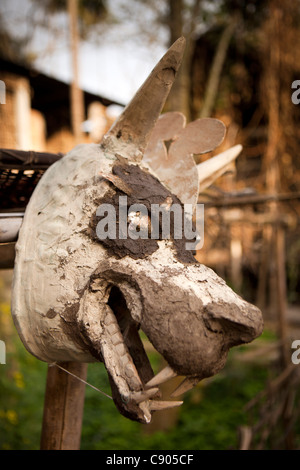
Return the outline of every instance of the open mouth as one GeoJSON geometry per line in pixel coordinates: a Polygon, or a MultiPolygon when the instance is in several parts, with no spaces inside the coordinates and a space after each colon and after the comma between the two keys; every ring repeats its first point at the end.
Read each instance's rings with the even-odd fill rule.
{"type": "Polygon", "coordinates": [[[229,349],[236,345],[249,342],[260,334],[263,326],[260,311],[235,295],[231,289],[210,271],[204,270],[200,265],[185,272],[186,284],[180,285],[180,271],[154,267],[151,263],[131,266],[129,260],[124,264],[103,263],[93,274],[87,287],[83,293],[77,319],[84,345],[96,359],[104,363],[109,377],[113,399],[119,412],[130,419],[149,424],[153,412],[179,406],[184,402],[175,399],[194,387],[200,380],[214,375],[224,367],[229,349]],[[151,344],[167,363],[166,367],[155,375],[140,335],[142,330],[151,344]],[[160,388],[161,384],[177,376],[183,377],[182,383],[164,400],[160,388]],[[210,290],[208,290],[206,277],[210,275],[210,290]],[[211,300],[205,304],[201,301],[205,296],[211,300]],[[213,295],[221,291],[223,297],[219,298],[213,295]]]}
{"type": "MultiPolygon", "coordinates": [[[[172,400],[166,401],[161,399],[160,385],[178,375],[172,368],[168,365],[155,376],[150,361],[145,350],[144,345],[139,333],[140,327],[138,321],[134,319],[120,288],[112,284],[107,304],[108,310],[104,323],[109,336],[102,350],[104,363],[108,371],[113,398],[116,406],[121,413],[128,418],[144,423],[150,423],[152,412],[180,406],[184,402],[172,400]],[[110,342],[110,346],[106,343],[110,342]]],[[[200,379],[193,377],[188,377],[171,393],[171,398],[177,397],[197,384],[200,379]]],[[[131,299],[127,299],[129,304],[131,299]]]]}

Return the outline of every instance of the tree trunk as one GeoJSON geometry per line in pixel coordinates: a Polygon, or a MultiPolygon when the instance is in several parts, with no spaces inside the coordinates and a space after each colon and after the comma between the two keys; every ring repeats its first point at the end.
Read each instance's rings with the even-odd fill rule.
{"type": "Polygon", "coordinates": [[[235,29],[237,22],[236,17],[233,17],[227,26],[224,30],[220,38],[216,52],[214,56],[210,71],[205,93],[203,105],[199,115],[200,118],[206,117],[210,117],[212,113],[215,103],[219,86],[222,71],[231,39],[235,29]]]}
{"type": "Polygon", "coordinates": [[[68,10],[70,26],[70,40],[71,44],[72,66],[72,77],[70,98],[71,106],[71,118],[72,130],[75,140],[75,145],[82,143],[82,135],[81,125],[84,120],[84,101],[83,92],[80,88],[79,83],[79,66],[78,62],[79,48],[78,19],[78,0],[68,0],[68,10]]]}
{"type": "Polygon", "coordinates": [[[191,118],[191,104],[190,100],[191,92],[191,66],[195,43],[192,37],[195,26],[195,19],[197,16],[200,5],[200,0],[194,0],[192,20],[190,20],[190,24],[186,27],[187,31],[184,31],[184,5],[183,0],[169,0],[169,4],[170,18],[169,22],[170,34],[170,42],[171,44],[183,34],[186,38],[186,45],[185,52],[178,75],[169,95],[167,105],[169,111],[178,111],[184,114],[189,122],[191,118]]]}
{"type": "MultiPolygon", "coordinates": [[[[266,31],[268,40],[266,50],[264,77],[268,86],[263,90],[264,96],[265,107],[268,120],[268,128],[267,145],[263,161],[263,169],[265,172],[266,190],[268,194],[278,194],[280,181],[279,164],[279,146],[281,130],[279,102],[280,104],[280,49],[279,26],[279,11],[273,0],[270,4],[271,14],[266,25],[266,31]]],[[[270,249],[270,256],[268,260],[269,266],[261,270],[269,273],[269,305],[270,311],[278,311],[278,298],[276,266],[276,227],[273,223],[268,239],[264,241],[264,245],[271,244],[270,249]]],[[[278,205],[277,201],[272,201],[266,206],[266,210],[272,215],[274,220],[278,214],[278,205]]]]}
{"type": "MultiPolygon", "coordinates": [[[[279,162],[280,156],[284,151],[284,144],[282,144],[283,126],[281,119],[281,92],[280,88],[282,72],[282,57],[284,53],[282,46],[282,28],[284,13],[284,4],[278,0],[269,0],[270,15],[266,25],[266,36],[268,40],[265,59],[266,66],[264,80],[265,86],[263,90],[266,100],[266,108],[268,120],[268,137],[267,148],[264,157],[264,166],[266,178],[266,188],[268,193],[277,194],[280,190],[280,171],[279,162]]],[[[287,340],[288,339],[286,301],[285,237],[284,229],[279,222],[272,225],[272,252],[270,262],[273,267],[270,271],[270,298],[273,302],[274,310],[277,314],[278,333],[281,340],[281,353],[282,369],[287,368],[290,362],[287,340]]],[[[294,440],[293,431],[290,426],[290,413],[284,412],[282,417],[284,426],[286,450],[294,448],[294,440]]],[[[269,203],[269,212],[279,219],[279,212],[278,201],[269,203]]],[[[285,409],[289,409],[292,396],[292,391],[286,397],[285,409]]]]}

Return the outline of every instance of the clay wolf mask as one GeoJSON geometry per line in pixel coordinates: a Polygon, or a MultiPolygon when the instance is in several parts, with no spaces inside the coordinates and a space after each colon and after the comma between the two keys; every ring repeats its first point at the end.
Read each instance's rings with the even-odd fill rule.
{"type": "MultiPolygon", "coordinates": [[[[97,211],[101,204],[115,205],[119,197],[127,197],[128,204],[159,205],[196,203],[201,182],[210,181],[240,152],[239,148],[224,154],[213,163],[213,170],[207,171],[207,164],[197,168],[192,157],[193,153],[203,153],[213,150],[224,139],[225,127],[220,121],[213,119],[199,120],[186,125],[180,112],[159,116],[180,65],[184,49],[184,38],[179,38],[157,65],[100,144],[79,145],[50,167],[39,182],[28,204],[17,242],[12,299],[12,313],[17,330],[26,348],[39,359],[49,363],[62,361],[103,362],[108,372],[114,401],[120,412],[131,419],[149,424],[153,411],[180,405],[181,401],[160,401],[159,384],[176,375],[187,376],[173,396],[179,395],[202,379],[217,373],[224,366],[229,348],[252,340],[262,333],[262,317],[260,311],[237,295],[210,269],[196,261],[191,251],[186,251],[184,243],[171,236],[167,239],[98,239],[96,231],[99,220],[97,211]],[[154,347],[169,364],[155,377],[138,331],[143,331],[154,347]]],[[[137,210],[133,215],[142,223],[137,210]]]]}

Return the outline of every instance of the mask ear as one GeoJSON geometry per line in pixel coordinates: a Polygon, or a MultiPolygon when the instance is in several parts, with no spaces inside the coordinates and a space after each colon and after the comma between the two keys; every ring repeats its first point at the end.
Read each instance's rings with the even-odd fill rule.
{"type": "Polygon", "coordinates": [[[175,79],[181,63],[185,47],[185,38],[181,37],[172,45],[155,67],[149,76],[108,132],[105,137],[112,136],[118,139],[121,143],[134,145],[136,149],[143,153],[148,143],[151,134],[175,79]]]}
{"type": "Polygon", "coordinates": [[[209,118],[205,118],[194,121],[185,126],[185,117],[180,113],[172,112],[164,114],[160,117],[152,133],[149,143],[144,155],[144,159],[154,171],[162,183],[185,204],[191,204],[194,208],[198,200],[199,186],[199,175],[193,155],[206,153],[211,151],[223,141],[226,129],[223,123],[217,119],[209,118]]]}

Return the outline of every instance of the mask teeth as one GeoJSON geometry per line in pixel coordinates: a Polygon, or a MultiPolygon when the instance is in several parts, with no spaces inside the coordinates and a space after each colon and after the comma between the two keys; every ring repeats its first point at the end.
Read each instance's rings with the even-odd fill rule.
{"type": "Polygon", "coordinates": [[[161,401],[151,400],[149,403],[149,407],[151,411],[160,411],[180,406],[183,404],[183,401],[161,401]]]}
{"type": "Polygon", "coordinates": [[[177,388],[172,392],[171,397],[176,397],[190,390],[195,387],[200,380],[198,377],[186,377],[177,388]]]}
{"type": "Polygon", "coordinates": [[[132,392],[130,394],[130,399],[136,403],[140,403],[156,396],[159,394],[159,389],[157,388],[152,388],[144,391],[132,392]]]}
{"type": "Polygon", "coordinates": [[[145,386],[146,389],[153,387],[157,387],[156,386],[161,384],[172,378],[177,376],[177,373],[168,365],[163,369],[148,382],[145,386]]]}
{"type": "Polygon", "coordinates": [[[142,411],[144,415],[144,419],[146,424],[148,424],[151,422],[152,414],[151,416],[151,411],[149,407],[149,403],[148,401],[144,401],[139,404],[139,407],[142,411]]]}

